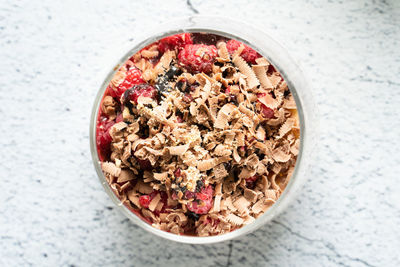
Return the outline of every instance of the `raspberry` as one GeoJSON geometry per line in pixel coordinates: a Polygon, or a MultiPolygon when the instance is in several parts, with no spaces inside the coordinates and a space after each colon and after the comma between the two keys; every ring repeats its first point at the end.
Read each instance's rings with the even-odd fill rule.
{"type": "Polygon", "coordinates": [[[116,90],[110,87],[109,88],[109,92],[112,97],[114,97],[119,98],[126,90],[130,88],[134,85],[141,84],[145,82],[142,78],[142,75],[140,70],[136,68],[132,68],[127,71],[126,76],[123,82],[118,86],[116,90]]]}
{"type": "Polygon", "coordinates": [[[109,133],[109,129],[116,123],[113,121],[108,121],[107,117],[101,116],[100,116],[97,123],[96,132],[96,138],[97,148],[100,153],[101,156],[103,156],[107,157],[110,152],[111,151],[110,146],[112,139],[109,133]]]}
{"type": "Polygon", "coordinates": [[[139,97],[140,96],[149,97],[155,99],[156,99],[157,95],[157,93],[156,89],[152,86],[148,84],[139,84],[137,85],[133,85],[133,87],[125,91],[124,95],[123,96],[123,101],[124,105],[129,106],[131,105],[130,101],[132,101],[136,104],[139,97]]]}
{"type": "Polygon", "coordinates": [[[173,50],[176,48],[179,50],[183,48],[186,44],[193,44],[193,42],[190,34],[188,33],[184,33],[182,34],[178,34],[170,36],[164,38],[159,41],[158,49],[160,53],[163,53],[168,50],[173,50]]]}
{"type": "Polygon", "coordinates": [[[140,205],[144,208],[148,208],[151,201],[151,197],[148,195],[143,195],[139,197],[139,201],[140,205]]]}
{"type": "Polygon", "coordinates": [[[196,193],[195,194],[195,200],[187,204],[187,208],[191,211],[198,214],[207,214],[213,205],[213,189],[211,185],[207,187],[202,188],[200,192],[196,193]]]}
{"type": "Polygon", "coordinates": [[[186,68],[193,73],[197,73],[201,72],[208,73],[212,71],[212,65],[217,55],[217,50],[214,45],[194,44],[188,44],[184,48],[178,55],[178,59],[180,64],[186,68]]]}
{"type": "Polygon", "coordinates": [[[254,189],[254,188],[259,177],[258,175],[253,175],[255,176],[252,176],[248,178],[245,179],[246,183],[246,186],[250,189],[254,189]]]}
{"type": "MultiPolygon", "coordinates": [[[[244,44],[244,49],[240,55],[246,62],[254,64],[256,63],[255,60],[260,57],[262,56],[255,51],[255,50],[244,44]]],[[[232,55],[240,46],[242,43],[236,40],[232,39],[228,41],[226,45],[229,53],[232,55]]]]}

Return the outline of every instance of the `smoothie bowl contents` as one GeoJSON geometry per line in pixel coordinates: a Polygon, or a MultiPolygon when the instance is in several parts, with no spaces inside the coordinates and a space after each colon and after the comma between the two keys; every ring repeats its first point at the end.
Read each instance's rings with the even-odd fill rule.
{"type": "Polygon", "coordinates": [[[183,33],[164,38],[140,50],[122,65],[112,79],[105,92],[98,111],[96,133],[97,149],[103,172],[110,187],[123,204],[138,216],[156,228],[180,235],[209,236],[227,233],[251,223],[268,210],[280,196],[292,175],[299,150],[300,128],[295,101],[284,79],[269,61],[250,47],[236,40],[216,35],[200,33],[183,33]]]}

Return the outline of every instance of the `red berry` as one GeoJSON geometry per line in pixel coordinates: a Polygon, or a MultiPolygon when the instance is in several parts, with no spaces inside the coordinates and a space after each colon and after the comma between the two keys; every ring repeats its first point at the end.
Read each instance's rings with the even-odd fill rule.
{"type": "Polygon", "coordinates": [[[110,146],[112,139],[109,133],[109,129],[116,123],[113,121],[108,121],[107,117],[101,116],[98,120],[96,130],[96,139],[97,147],[100,152],[102,156],[106,156],[110,153],[111,149],[110,146]]]}
{"type": "Polygon", "coordinates": [[[207,214],[210,209],[212,208],[213,204],[213,189],[211,185],[207,186],[209,187],[203,187],[199,193],[195,193],[195,200],[187,204],[187,208],[191,211],[198,214],[207,214]]]}
{"type": "Polygon", "coordinates": [[[230,86],[228,86],[225,90],[225,94],[230,94],[230,86]]]}
{"type": "Polygon", "coordinates": [[[163,208],[162,206],[161,212],[163,212],[166,210],[164,209],[170,208],[172,207],[168,206],[168,194],[164,191],[160,191],[161,199],[162,204],[163,202],[163,208]]]}
{"type": "Polygon", "coordinates": [[[196,91],[196,90],[198,86],[199,85],[191,85],[189,89],[192,93],[193,92],[196,91]]]}
{"type": "Polygon", "coordinates": [[[166,192],[165,191],[161,191],[159,192],[161,196],[161,200],[166,203],[166,202],[168,198],[168,196],[166,192]]]}
{"type": "Polygon", "coordinates": [[[196,193],[194,192],[189,191],[185,191],[185,194],[184,195],[186,199],[192,199],[196,197],[196,193]]]}
{"type": "Polygon", "coordinates": [[[154,214],[157,216],[159,216],[159,214],[165,212],[166,209],[171,207],[168,206],[168,196],[166,192],[164,191],[153,190],[153,192],[149,194],[150,202],[149,200],[149,204],[158,194],[160,194],[161,200],[160,200],[163,204],[161,210],[154,210],[154,214]]]}
{"type": "Polygon", "coordinates": [[[201,72],[208,73],[212,71],[212,65],[217,55],[217,49],[214,45],[194,44],[188,44],[179,52],[178,57],[179,63],[193,73],[197,73],[201,72]]]}
{"type": "Polygon", "coordinates": [[[212,223],[212,219],[208,217],[205,217],[207,218],[203,221],[203,224],[206,224],[204,225],[212,223]]]}
{"type": "Polygon", "coordinates": [[[188,93],[184,94],[184,95],[182,99],[184,102],[189,103],[193,101],[193,98],[191,94],[188,93]]]}
{"type": "MultiPolygon", "coordinates": [[[[274,110],[268,107],[263,104],[261,104],[261,115],[266,118],[270,119],[274,117],[274,110]]],[[[265,93],[261,93],[256,95],[259,97],[261,97],[265,96],[265,93]]]]}
{"type": "Polygon", "coordinates": [[[151,201],[151,197],[148,195],[143,195],[139,197],[139,202],[142,207],[147,208],[148,208],[151,201]]]}
{"type": "Polygon", "coordinates": [[[120,84],[118,86],[116,90],[111,88],[109,88],[109,92],[112,97],[116,97],[118,98],[128,89],[137,84],[141,84],[145,82],[142,78],[142,75],[140,70],[136,68],[132,68],[127,71],[124,81],[120,84]]]}
{"type": "Polygon", "coordinates": [[[121,122],[123,121],[123,117],[122,113],[121,113],[117,115],[116,119],[116,123],[121,122]]]}
{"type": "Polygon", "coordinates": [[[183,121],[182,117],[178,116],[177,115],[176,119],[178,123],[182,123],[183,121]]]}
{"type": "MultiPolygon", "coordinates": [[[[246,62],[254,64],[256,63],[255,61],[256,59],[261,57],[262,56],[255,51],[255,50],[244,44],[244,49],[240,55],[246,62]]],[[[232,39],[231,39],[226,44],[228,52],[232,55],[240,46],[242,43],[239,41],[232,39]]]]}
{"type": "Polygon", "coordinates": [[[266,118],[270,119],[274,117],[274,111],[270,108],[266,106],[263,103],[261,106],[261,112],[262,116],[264,116],[266,118]]]}
{"type": "Polygon", "coordinates": [[[186,44],[193,44],[193,42],[190,34],[188,33],[184,33],[182,34],[178,34],[166,37],[160,40],[159,43],[158,48],[159,52],[163,53],[168,50],[173,50],[176,48],[179,50],[183,48],[186,44]]]}
{"type": "Polygon", "coordinates": [[[212,225],[213,227],[217,226],[220,222],[220,221],[221,220],[218,219],[214,220],[214,221],[212,225]]]}
{"type": "Polygon", "coordinates": [[[152,86],[148,84],[139,84],[137,85],[133,85],[133,87],[125,91],[123,98],[124,98],[123,102],[125,105],[129,105],[130,101],[132,101],[136,104],[139,97],[139,96],[148,97],[155,99],[156,99],[157,95],[157,90],[152,86]]]}
{"type": "Polygon", "coordinates": [[[179,168],[174,171],[174,176],[176,177],[180,177],[181,175],[181,169],[179,168]]]}
{"type": "Polygon", "coordinates": [[[152,200],[159,192],[157,190],[153,190],[150,194],[149,197],[150,195],[150,200],[152,200]]]}
{"type": "Polygon", "coordinates": [[[252,176],[248,178],[245,179],[246,183],[246,186],[251,189],[253,189],[254,188],[259,177],[258,175],[253,175],[255,176],[252,176]]]}

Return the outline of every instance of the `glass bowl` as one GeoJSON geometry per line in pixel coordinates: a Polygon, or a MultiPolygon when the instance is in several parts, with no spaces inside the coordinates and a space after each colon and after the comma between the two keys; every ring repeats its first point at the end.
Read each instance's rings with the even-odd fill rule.
{"type": "Polygon", "coordinates": [[[209,244],[224,241],[250,233],[270,221],[282,211],[295,196],[309,172],[315,152],[317,138],[317,120],[316,107],[314,103],[310,86],[298,63],[292,59],[287,50],[270,36],[259,29],[244,23],[221,17],[193,16],[172,21],[162,24],[154,31],[147,31],[142,38],[136,38],[136,43],[130,46],[128,52],[115,64],[108,69],[109,72],[101,86],[95,99],[91,115],[90,128],[90,143],[91,153],[96,172],[106,192],[122,213],[145,230],[163,238],[179,242],[193,244],[209,244]],[[295,168],[291,178],[279,199],[262,215],[253,222],[229,233],[216,236],[202,237],[179,235],[156,229],[125,207],[113,192],[103,175],[96,147],[96,124],[100,102],[108,84],[120,66],[131,56],[144,47],[164,37],[185,32],[205,32],[235,39],[249,45],[270,61],[281,74],[287,83],[296,101],[300,125],[300,147],[295,168]]]}

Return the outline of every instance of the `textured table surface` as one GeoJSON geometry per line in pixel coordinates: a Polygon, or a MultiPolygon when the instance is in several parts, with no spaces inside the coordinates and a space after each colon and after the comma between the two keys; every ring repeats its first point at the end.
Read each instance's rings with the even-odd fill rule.
{"type": "Polygon", "coordinates": [[[339,1],[228,1],[128,1],[2,1],[0,5],[0,214],[0,266],[227,266],[231,264],[241,266],[399,266],[400,232],[399,139],[400,75],[400,1],[339,1]],[[233,16],[261,26],[285,44],[292,55],[300,61],[311,79],[321,118],[321,149],[303,190],[294,202],[270,224],[251,234],[236,240],[205,246],[179,244],[161,239],[143,231],[127,219],[115,208],[98,181],[90,158],[88,128],[90,112],[106,61],[120,57],[125,51],[120,50],[121,45],[134,41],[137,34],[163,21],[196,13],[233,16]]]}

